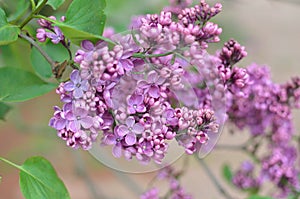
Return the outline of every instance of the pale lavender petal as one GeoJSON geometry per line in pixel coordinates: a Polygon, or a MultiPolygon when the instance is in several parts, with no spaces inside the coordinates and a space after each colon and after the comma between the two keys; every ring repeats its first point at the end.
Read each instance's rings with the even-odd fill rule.
{"type": "Polygon", "coordinates": [[[79,83],[81,79],[79,73],[79,71],[77,70],[73,70],[70,76],[71,81],[75,82],[73,83],[75,84],[79,83]]]}
{"type": "Polygon", "coordinates": [[[73,111],[69,111],[65,113],[65,118],[68,120],[75,120],[75,117],[73,113],[71,112],[73,111]]]}
{"type": "Polygon", "coordinates": [[[126,120],[126,124],[128,128],[133,127],[134,123],[135,125],[135,121],[134,117],[128,117],[126,120]]]}
{"type": "Polygon", "coordinates": [[[146,111],[146,108],[144,104],[140,104],[142,105],[138,105],[136,109],[137,112],[142,113],[146,111]]]}
{"type": "Polygon", "coordinates": [[[136,143],[136,135],[134,133],[130,133],[126,135],[125,140],[126,144],[130,145],[130,146],[136,143]]]}
{"type": "Polygon", "coordinates": [[[166,78],[160,77],[156,80],[155,84],[158,85],[162,85],[164,83],[165,79],[166,78]]]}
{"type": "Polygon", "coordinates": [[[62,119],[59,119],[55,121],[54,124],[54,128],[58,130],[61,130],[65,128],[67,123],[66,124],[66,120],[62,119]]]}
{"type": "Polygon", "coordinates": [[[88,40],[84,40],[83,42],[82,40],[81,46],[84,50],[91,51],[94,49],[94,46],[92,42],[88,40]]]}
{"type": "Polygon", "coordinates": [[[158,80],[158,75],[155,71],[151,71],[148,75],[147,79],[148,81],[148,83],[156,83],[157,78],[158,80]]]}
{"type": "Polygon", "coordinates": [[[122,125],[120,126],[119,126],[117,130],[117,134],[122,137],[123,136],[124,136],[129,133],[128,127],[124,126],[126,125],[122,125]]]}
{"type": "Polygon", "coordinates": [[[141,134],[144,130],[144,126],[139,123],[136,123],[133,127],[133,132],[137,134],[141,134]]]}
{"type": "Polygon", "coordinates": [[[136,113],[136,109],[135,109],[131,106],[130,105],[127,109],[128,113],[131,114],[135,114],[136,113]]]}
{"type": "Polygon", "coordinates": [[[142,80],[138,82],[137,85],[139,88],[145,89],[149,87],[150,86],[149,83],[144,80],[142,80]]]}
{"type": "Polygon", "coordinates": [[[103,140],[104,144],[111,145],[117,144],[116,143],[116,139],[115,135],[111,134],[109,134],[105,136],[103,140]]]}
{"type": "Polygon", "coordinates": [[[74,110],[74,114],[77,116],[80,116],[82,118],[86,117],[88,115],[88,111],[85,109],[80,107],[76,107],[74,110]]]}
{"type": "Polygon", "coordinates": [[[119,158],[122,156],[122,148],[120,144],[121,143],[117,143],[117,144],[113,146],[112,152],[114,157],[119,158]]]}
{"type": "Polygon", "coordinates": [[[134,66],[132,61],[128,59],[123,59],[119,61],[121,66],[127,71],[128,71],[132,70],[134,66]]]}
{"type": "Polygon", "coordinates": [[[83,80],[81,83],[81,84],[80,88],[84,91],[87,91],[89,89],[89,85],[88,80],[83,80]]]}
{"type": "Polygon", "coordinates": [[[82,126],[86,129],[88,129],[93,126],[93,118],[89,116],[86,117],[81,119],[80,122],[82,126]]]}
{"type": "Polygon", "coordinates": [[[136,95],[135,100],[136,104],[139,105],[143,103],[144,97],[143,95],[136,95]]]}
{"type": "Polygon", "coordinates": [[[55,125],[54,125],[56,121],[56,118],[52,117],[50,120],[48,125],[51,127],[55,128],[55,125]]]}
{"type": "Polygon", "coordinates": [[[80,125],[79,122],[78,122],[74,120],[75,121],[70,121],[68,125],[68,130],[71,130],[72,132],[76,132],[80,129],[80,125]]]}
{"type": "Polygon", "coordinates": [[[82,97],[84,93],[83,92],[81,89],[76,87],[73,92],[74,99],[75,97],[77,99],[82,97]]]}
{"type": "Polygon", "coordinates": [[[72,105],[73,107],[72,103],[66,103],[65,105],[64,103],[63,110],[65,112],[67,112],[72,110],[72,105]]]}
{"type": "Polygon", "coordinates": [[[73,82],[69,81],[70,82],[66,82],[64,85],[64,89],[67,91],[73,91],[75,88],[75,86],[73,82]]]}
{"type": "Polygon", "coordinates": [[[159,92],[159,88],[156,86],[154,85],[150,87],[149,91],[149,95],[154,98],[158,98],[160,96],[159,92]]]}

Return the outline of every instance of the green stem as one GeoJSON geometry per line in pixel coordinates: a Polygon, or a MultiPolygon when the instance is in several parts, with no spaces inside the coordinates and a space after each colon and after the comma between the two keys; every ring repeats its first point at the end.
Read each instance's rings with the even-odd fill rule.
{"type": "Polygon", "coordinates": [[[20,27],[21,29],[34,18],[34,14],[35,15],[41,11],[41,10],[46,4],[48,0],[43,0],[32,12],[21,24],[20,27]]]}
{"type": "Polygon", "coordinates": [[[22,168],[18,165],[2,157],[0,157],[0,160],[8,164],[9,165],[18,169],[20,169],[22,168]]]}
{"type": "Polygon", "coordinates": [[[133,57],[138,58],[148,58],[161,57],[173,54],[175,52],[171,51],[170,52],[159,54],[154,54],[146,55],[142,53],[137,53],[133,54],[132,58],[133,57]]]}
{"type": "Polygon", "coordinates": [[[35,11],[36,5],[34,0],[30,0],[32,8],[32,12],[34,9],[35,11]]]}

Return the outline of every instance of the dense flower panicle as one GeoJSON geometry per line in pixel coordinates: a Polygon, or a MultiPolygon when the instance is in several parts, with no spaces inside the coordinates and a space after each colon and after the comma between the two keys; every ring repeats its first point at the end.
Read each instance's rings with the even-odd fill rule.
{"type": "Polygon", "coordinates": [[[299,190],[299,186],[298,171],[295,166],[297,156],[296,153],[296,149],[293,147],[286,146],[284,147],[274,147],[270,155],[264,158],[262,162],[262,179],[266,178],[273,182],[281,191],[279,194],[280,198],[284,198],[288,196],[291,192],[295,190],[299,190]]]}
{"type": "MultiPolygon", "coordinates": [[[[275,193],[277,198],[286,198],[291,192],[299,190],[299,180],[297,176],[299,172],[296,168],[296,152],[292,140],[294,133],[292,118],[291,113],[293,108],[297,108],[296,104],[298,96],[297,91],[299,84],[296,78],[285,84],[277,84],[272,82],[269,69],[263,65],[263,67],[253,64],[246,68],[247,74],[249,75],[248,84],[244,86],[243,90],[247,97],[236,95],[230,98],[231,102],[228,111],[229,117],[234,124],[241,129],[245,128],[249,128],[251,133],[254,137],[260,137],[268,142],[268,154],[262,160],[260,176],[260,183],[267,181],[274,183],[280,189],[279,193],[275,193]]],[[[234,180],[237,187],[244,189],[245,184],[241,183],[247,179],[242,172],[238,171],[234,180]]]]}
{"type": "MultiPolygon", "coordinates": [[[[198,75],[201,66],[206,64],[201,62],[208,42],[218,42],[217,36],[222,32],[217,25],[206,21],[221,10],[221,6],[217,4],[211,8],[202,0],[200,5],[190,9],[182,10],[176,20],[171,16],[175,13],[166,12],[139,17],[140,22],[137,26],[137,31],[132,34],[108,36],[117,44],[112,47],[108,46],[106,42],[100,41],[94,45],[91,41],[83,41],[73,60],[80,65],[80,69],[73,71],[68,82],[61,83],[57,91],[65,105],[63,109],[56,108],[56,112],[49,125],[58,130],[59,136],[66,140],[68,145],[77,148],[90,149],[92,145],[97,139],[101,141],[103,145],[112,145],[114,157],[119,157],[123,156],[128,159],[135,157],[142,163],[147,163],[153,159],[157,164],[162,162],[169,147],[168,141],[176,138],[179,144],[184,147],[187,153],[191,154],[200,150],[201,146],[210,142],[209,137],[210,133],[218,133],[219,124],[216,118],[212,101],[214,97],[222,98],[224,90],[219,86],[211,99],[210,93],[205,84],[206,79],[198,75]],[[170,50],[183,55],[187,59],[174,55],[170,50]],[[187,17],[192,18],[189,26],[186,21],[187,17]],[[112,118],[107,121],[107,114],[112,118]],[[198,101],[194,99],[201,96],[198,101]]],[[[59,30],[46,21],[40,21],[41,26],[55,31],[51,37],[54,43],[59,40],[59,30]]],[[[206,69],[215,71],[215,75],[210,77],[210,81],[218,82],[217,64],[214,62],[206,69]]],[[[219,59],[214,56],[207,56],[207,59],[219,59]]],[[[243,78],[241,74],[236,71],[237,78],[243,78]]],[[[49,37],[48,32],[45,37],[49,37]]]]}

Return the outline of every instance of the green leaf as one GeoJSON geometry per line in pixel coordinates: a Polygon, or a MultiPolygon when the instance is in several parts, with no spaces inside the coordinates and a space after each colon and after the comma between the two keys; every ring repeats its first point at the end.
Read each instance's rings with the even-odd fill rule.
{"type": "MultiPolygon", "coordinates": [[[[47,61],[36,48],[33,48],[30,56],[32,65],[34,69],[37,74],[44,78],[50,78],[52,75],[52,70],[51,66],[47,61]]],[[[52,58],[52,60],[59,62],[63,62],[63,61],[68,59],[68,53],[66,49],[64,48],[62,44],[58,44],[56,45],[49,42],[50,43],[45,43],[41,45],[42,49],[52,58]]]]}
{"type": "Polygon", "coordinates": [[[9,102],[24,101],[45,94],[53,89],[58,85],[54,84],[50,84],[45,82],[35,75],[27,71],[21,69],[10,67],[4,67],[0,69],[0,78],[1,82],[0,87],[0,101],[9,102]]]}
{"type": "Polygon", "coordinates": [[[13,21],[18,19],[26,12],[30,5],[30,2],[27,0],[18,0],[16,7],[16,9],[10,14],[12,15],[8,15],[8,21],[13,21]]]}
{"type": "Polygon", "coordinates": [[[42,157],[32,157],[27,159],[24,163],[20,168],[20,184],[21,190],[23,194],[26,199],[55,199],[53,198],[62,199],[70,199],[69,194],[65,186],[61,180],[57,175],[55,170],[49,161],[42,157]]]}
{"type": "Polygon", "coordinates": [[[56,21],[55,25],[59,26],[67,38],[68,38],[74,43],[78,44],[81,40],[85,39],[89,39],[93,41],[97,40],[102,39],[101,34],[102,36],[103,30],[105,25],[106,17],[104,13],[104,9],[106,5],[105,0],[73,0],[68,9],[66,13],[66,21],[62,22],[56,21]]]}
{"type": "Polygon", "coordinates": [[[6,15],[3,9],[0,8],[0,45],[6,45],[15,41],[18,39],[18,35],[20,32],[20,28],[14,25],[9,24],[7,21],[6,15]]]}
{"type": "Polygon", "coordinates": [[[272,197],[264,196],[257,195],[253,195],[247,198],[248,199],[274,199],[272,197]]]}
{"type": "Polygon", "coordinates": [[[0,157],[0,160],[20,170],[20,178],[19,182],[21,190],[23,194],[26,199],[70,199],[69,194],[63,182],[57,175],[55,170],[49,161],[42,157],[30,157],[20,166],[4,158],[0,157]]]}
{"type": "Polygon", "coordinates": [[[8,113],[11,108],[12,107],[2,102],[0,102],[0,120],[3,120],[4,122],[6,114],[8,113]]]}
{"type": "Polygon", "coordinates": [[[222,169],[223,176],[228,183],[231,184],[232,184],[233,173],[232,172],[231,167],[230,169],[229,165],[225,164],[222,169]]]}
{"type": "Polygon", "coordinates": [[[64,0],[48,0],[47,4],[51,6],[54,10],[58,9],[64,2],[64,0]]]}

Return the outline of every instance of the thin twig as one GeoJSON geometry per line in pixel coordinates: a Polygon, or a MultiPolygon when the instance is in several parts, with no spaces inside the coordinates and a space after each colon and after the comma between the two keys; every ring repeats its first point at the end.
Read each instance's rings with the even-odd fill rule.
{"type": "Polygon", "coordinates": [[[203,168],[211,180],[215,185],[219,192],[227,199],[233,199],[233,197],[229,195],[229,194],[221,184],[220,184],[215,176],[209,168],[203,159],[200,159],[196,154],[195,157],[197,161],[203,168]]]}
{"type": "Polygon", "coordinates": [[[28,36],[24,34],[20,33],[19,36],[20,37],[26,40],[38,50],[41,54],[47,61],[51,66],[53,70],[56,66],[56,64],[43,49],[31,38],[28,36]]]}

